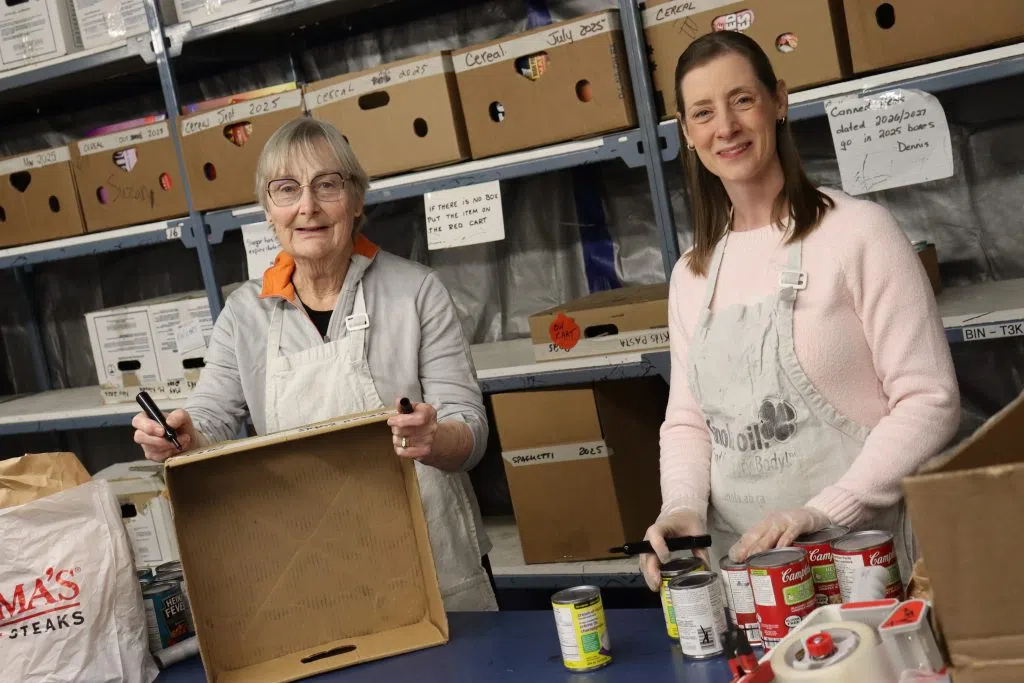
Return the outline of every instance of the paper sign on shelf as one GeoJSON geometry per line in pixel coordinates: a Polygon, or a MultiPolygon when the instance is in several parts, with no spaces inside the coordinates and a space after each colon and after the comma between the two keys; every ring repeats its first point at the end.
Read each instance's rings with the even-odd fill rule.
{"type": "Polygon", "coordinates": [[[505,236],[500,185],[498,180],[466,187],[426,193],[424,198],[428,244],[429,251],[503,240],[505,236]]]}
{"type": "Polygon", "coordinates": [[[945,113],[939,101],[933,95],[917,90],[897,89],[872,96],[849,96],[825,101],[825,106],[836,152],[844,191],[856,195],[951,177],[954,172],[951,139],[945,113]]]}
{"type": "Polygon", "coordinates": [[[205,354],[206,342],[201,323],[197,319],[178,327],[175,331],[175,335],[179,357],[183,359],[205,354]]]}
{"type": "Polygon", "coordinates": [[[261,277],[265,271],[273,264],[277,254],[281,249],[273,230],[267,222],[262,222],[242,226],[243,241],[246,253],[247,269],[250,280],[261,277]]]}

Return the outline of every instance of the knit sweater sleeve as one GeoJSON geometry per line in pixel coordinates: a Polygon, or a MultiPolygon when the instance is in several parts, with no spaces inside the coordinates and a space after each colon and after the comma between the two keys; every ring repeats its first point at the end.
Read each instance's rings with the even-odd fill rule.
{"type": "Polygon", "coordinates": [[[843,276],[869,347],[876,372],[887,401],[888,412],[871,431],[862,450],[846,473],[807,504],[822,511],[835,523],[854,527],[868,522],[875,511],[896,503],[901,498],[900,482],[946,446],[958,427],[960,406],[958,388],[950,352],[936,304],[927,276],[910,243],[888,211],[876,204],[859,201],[845,212],[851,222],[839,252],[843,276]]]}

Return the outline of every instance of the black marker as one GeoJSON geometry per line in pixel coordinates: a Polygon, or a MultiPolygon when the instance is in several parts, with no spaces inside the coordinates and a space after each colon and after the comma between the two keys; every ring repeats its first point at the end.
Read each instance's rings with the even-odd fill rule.
{"type": "Polygon", "coordinates": [[[414,412],[413,403],[406,397],[400,398],[399,407],[399,412],[402,414],[410,414],[414,412]]]}
{"type": "MultiPolygon", "coordinates": [[[[712,545],[710,534],[701,536],[689,536],[665,539],[667,547],[670,552],[708,548],[712,545]]],[[[619,547],[609,548],[610,553],[621,553],[630,556],[646,553],[654,553],[654,550],[648,541],[641,541],[637,542],[629,542],[619,547]]]]}
{"type": "Polygon", "coordinates": [[[183,448],[178,440],[176,431],[168,425],[164,416],[147,392],[143,391],[137,395],[136,400],[150,419],[158,422],[162,427],[164,431],[164,438],[172,443],[180,452],[183,448]]]}

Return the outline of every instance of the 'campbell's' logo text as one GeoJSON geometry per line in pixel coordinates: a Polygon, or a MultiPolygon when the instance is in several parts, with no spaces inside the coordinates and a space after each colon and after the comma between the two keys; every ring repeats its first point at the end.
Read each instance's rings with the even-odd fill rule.
{"type": "Polygon", "coordinates": [[[869,562],[870,566],[876,566],[887,567],[892,566],[896,559],[894,551],[891,550],[883,554],[881,551],[876,551],[871,554],[869,562]]]}
{"type": "Polygon", "coordinates": [[[58,630],[84,623],[84,617],[81,611],[75,609],[81,606],[79,599],[81,589],[74,577],[81,572],[81,568],[67,569],[47,568],[40,577],[14,585],[11,589],[0,590],[0,638],[7,636],[13,639],[24,636],[58,630]]]}
{"type": "Polygon", "coordinates": [[[822,550],[818,548],[811,548],[809,551],[809,561],[814,564],[821,564],[833,562],[833,558],[831,550],[822,550]]]}
{"type": "Polygon", "coordinates": [[[809,578],[811,573],[809,566],[805,566],[797,571],[789,567],[782,572],[782,580],[784,584],[788,584],[799,583],[809,578]]]}

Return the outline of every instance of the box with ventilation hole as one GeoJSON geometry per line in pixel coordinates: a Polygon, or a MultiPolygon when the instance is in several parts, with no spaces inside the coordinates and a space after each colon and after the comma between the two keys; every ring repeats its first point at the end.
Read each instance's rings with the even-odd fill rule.
{"type": "Polygon", "coordinates": [[[145,460],[111,465],[97,473],[93,478],[107,481],[121,508],[122,521],[129,539],[136,568],[156,569],[159,565],[181,559],[175,535],[170,503],[163,477],[163,465],[145,460]]]}
{"type": "Polygon", "coordinates": [[[72,147],[72,163],[87,230],[93,232],[132,225],[144,224],[186,215],[187,210],[182,182],[169,126],[166,120],[158,123],[81,140],[72,147]]]}
{"type": "Polygon", "coordinates": [[[636,116],[624,44],[617,10],[589,14],[575,20],[551,25],[514,36],[454,52],[453,59],[473,158],[478,158],[598,135],[636,126],[636,116]]]}
{"type": "Polygon", "coordinates": [[[14,69],[58,58],[76,50],[80,47],[76,23],[65,0],[0,0],[0,70],[14,69]]]}
{"type": "Polygon", "coordinates": [[[363,166],[372,178],[463,161],[469,157],[469,148],[451,56],[446,51],[393,63],[358,73],[347,74],[307,85],[305,99],[307,108],[315,118],[332,123],[343,133],[363,166]]]}
{"type": "Polygon", "coordinates": [[[71,167],[69,150],[66,146],[0,160],[0,247],[8,247],[79,235],[86,232],[71,167]]]}
{"type": "Polygon", "coordinates": [[[248,100],[243,94],[232,99],[239,100],[218,108],[182,117],[180,124],[183,152],[195,209],[202,211],[251,204],[257,200],[253,182],[259,155],[268,139],[284,124],[304,114],[301,90],[295,89],[248,100]]]}

